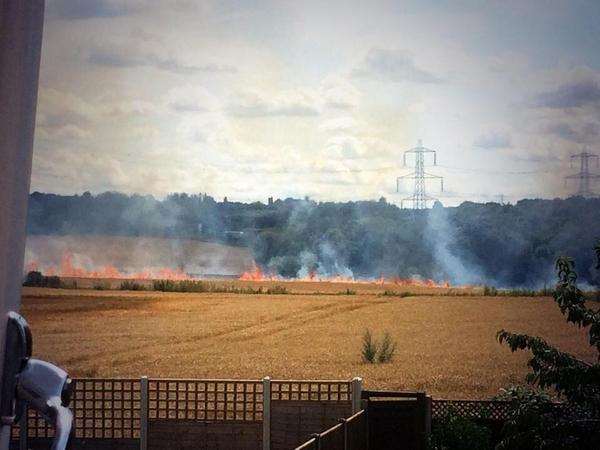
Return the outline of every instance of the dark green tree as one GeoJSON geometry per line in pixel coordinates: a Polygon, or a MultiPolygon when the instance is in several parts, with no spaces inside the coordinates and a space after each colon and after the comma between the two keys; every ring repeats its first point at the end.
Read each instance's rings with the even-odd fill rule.
{"type": "MultiPolygon", "coordinates": [[[[587,304],[585,294],[578,288],[574,262],[571,258],[561,257],[556,262],[558,281],[554,295],[555,301],[568,322],[588,330],[589,344],[597,354],[595,362],[584,361],[571,354],[559,350],[541,338],[500,330],[497,336],[500,343],[506,343],[512,351],[529,350],[532,356],[528,363],[531,371],[526,378],[527,382],[544,390],[554,390],[564,402],[563,407],[557,407],[543,391],[529,391],[521,389],[513,389],[506,392],[504,398],[510,400],[513,405],[511,418],[506,425],[504,438],[498,447],[502,449],[571,449],[600,448],[600,391],[600,312],[587,304]]],[[[600,242],[594,247],[600,268],[600,242]]]]}

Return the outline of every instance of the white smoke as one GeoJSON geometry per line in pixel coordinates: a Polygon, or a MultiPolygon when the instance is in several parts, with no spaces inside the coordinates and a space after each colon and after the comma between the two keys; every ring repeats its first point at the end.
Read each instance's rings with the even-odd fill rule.
{"type": "Polygon", "coordinates": [[[444,278],[453,284],[461,285],[472,284],[479,284],[483,278],[478,268],[464,261],[456,250],[452,245],[455,240],[453,233],[453,229],[448,222],[448,212],[441,204],[437,203],[433,207],[429,212],[428,217],[426,238],[433,251],[436,264],[443,272],[439,278],[444,278]]]}

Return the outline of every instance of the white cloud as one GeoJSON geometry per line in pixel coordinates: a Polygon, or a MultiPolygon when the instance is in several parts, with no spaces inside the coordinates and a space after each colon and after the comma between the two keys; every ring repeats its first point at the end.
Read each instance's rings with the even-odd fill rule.
{"type": "Polygon", "coordinates": [[[361,93],[350,81],[343,77],[336,75],[329,75],[321,82],[320,91],[325,106],[330,108],[346,110],[354,108],[359,104],[361,93]]]}
{"type": "MultiPolygon", "coordinates": [[[[507,8],[474,6],[433,8],[417,3],[396,8],[388,4],[346,3],[343,8],[312,3],[243,5],[185,0],[105,0],[75,1],[49,0],[44,35],[32,188],[66,192],[112,189],[161,195],[184,189],[247,199],[308,194],[326,199],[390,197],[396,175],[402,174],[401,153],[420,138],[438,151],[441,163],[474,169],[492,165],[498,171],[545,169],[555,162],[557,179],[562,175],[560,161],[581,144],[597,142],[599,128],[597,53],[584,53],[585,41],[575,34],[558,47],[547,38],[549,25],[535,15],[513,18],[510,31],[496,26],[494,19],[506,17],[507,8]],[[531,43],[538,43],[539,51],[531,52],[531,43]]],[[[500,176],[491,184],[488,177],[471,171],[468,176],[448,172],[447,187],[459,193],[510,189],[527,193],[532,181],[500,176]]],[[[541,176],[536,179],[551,192],[560,192],[541,176]]],[[[543,17],[564,17],[559,7],[554,13],[543,17]]]]}
{"type": "Polygon", "coordinates": [[[481,135],[474,140],[473,146],[489,150],[504,149],[512,147],[512,138],[508,133],[499,131],[491,131],[491,132],[481,135]]]}
{"type": "Polygon", "coordinates": [[[343,116],[325,120],[320,126],[321,129],[327,132],[333,132],[348,131],[355,130],[358,125],[357,121],[351,116],[343,116]]]}
{"type": "Polygon", "coordinates": [[[355,77],[364,78],[370,78],[392,82],[433,83],[440,83],[442,79],[430,72],[417,66],[411,53],[405,50],[395,49],[374,48],[370,49],[361,63],[354,69],[352,73],[355,77]]]}
{"type": "Polygon", "coordinates": [[[238,94],[230,103],[226,110],[232,117],[245,118],[278,117],[307,117],[319,115],[319,109],[315,96],[307,90],[293,90],[285,91],[269,96],[265,93],[256,91],[252,92],[247,90],[238,94]]]}

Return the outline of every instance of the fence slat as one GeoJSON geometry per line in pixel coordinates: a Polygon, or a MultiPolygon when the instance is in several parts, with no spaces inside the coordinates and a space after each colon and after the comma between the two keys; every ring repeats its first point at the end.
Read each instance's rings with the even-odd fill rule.
{"type": "Polygon", "coordinates": [[[28,410],[27,406],[25,406],[19,421],[19,450],[28,450],[28,410]]]}
{"type": "Polygon", "coordinates": [[[140,389],[141,393],[140,396],[140,450],[147,450],[148,446],[148,423],[149,413],[148,415],[149,407],[149,392],[148,377],[143,375],[140,380],[140,389]]]}
{"type": "Polygon", "coordinates": [[[263,450],[270,450],[271,442],[271,435],[270,431],[271,427],[271,381],[269,376],[263,378],[263,413],[262,417],[263,427],[263,450]]]}

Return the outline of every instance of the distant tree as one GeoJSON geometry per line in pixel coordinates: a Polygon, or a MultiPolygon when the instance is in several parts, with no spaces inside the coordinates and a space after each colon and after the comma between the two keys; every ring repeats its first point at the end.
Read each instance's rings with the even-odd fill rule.
{"type": "Polygon", "coordinates": [[[43,286],[44,277],[42,273],[38,271],[32,271],[28,272],[23,283],[23,287],[24,286],[36,287],[43,286]]]}
{"type": "MultiPolygon", "coordinates": [[[[68,234],[89,235],[158,236],[227,242],[229,232],[245,232],[235,244],[251,247],[258,264],[266,268],[274,257],[296,258],[296,264],[303,266],[301,255],[308,253],[316,255],[320,266],[325,266],[322,248],[333,248],[339,266],[350,269],[355,276],[366,277],[419,275],[426,278],[446,277],[451,263],[440,257],[436,250],[445,237],[449,253],[474,270],[482,281],[502,287],[516,287],[539,288],[552,277],[553,262],[559,254],[569,254],[577,260],[580,280],[590,283],[600,282],[600,270],[593,268],[593,255],[587,250],[594,244],[587,231],[600,224],[600,198],[576,198],[548,200],[523,200],[514,205],[464,203],[457,207],[444,207],[437,202],[434,208],[443,210],[447,223],[443,233],[429,233],[430,211],[415,211],[403,210],[386,201],[328,202],[319,203],[289,198],[277,201],[270,207],[261,203],[218,202],[206,195],[175,193],[161,200],[148,195],[127,195],[115,192],[66,196],[35,192],[30,195],[27,224],[29,234],[63,235],[68,234]]],[[[286,272],[292,274],[294,265],[290,263],[286,272]]]]}
{"type": "Polygon", "coordinates": [[[22,286],[33,287],[46,287],[53,288],[70,287],[73,285],[63,283],[59,276],[44,276],[41,272],[37,271],[31,271],[27,274],[22,286]]]}
{"type": "MultiPolygon", "coordinates": [[[[575,449],[600,448],[600,392],[600,312],[586,304],[584,293],[577,286],[577,276],[573,259],[561,256],[556,263],[558,278],[554,298],[567,321],[581,328],[587,328],[590,345],[597,355],[596,362],[591,363],[580,359],[573,355],[559,350],[541,338],[500,330],[497,335],[499,342],[507,344],[513,352],[519,350],[528,350],[533,354],[527,365],[532,369],[526,378],[527,382],[542,389],[553,389],[565,403],[565,407],[558,409],[551,402],[550,397],[541,392],[514,389],[506,392],[504,398],[513,403],[512,416],[505,428],[505,435],[498,449],[575,449]]],[[[597,266],[600,266],[600,241],[595,247],[597,266]]]]}

